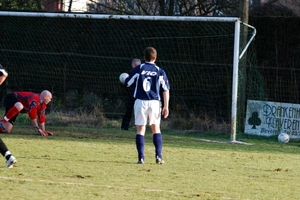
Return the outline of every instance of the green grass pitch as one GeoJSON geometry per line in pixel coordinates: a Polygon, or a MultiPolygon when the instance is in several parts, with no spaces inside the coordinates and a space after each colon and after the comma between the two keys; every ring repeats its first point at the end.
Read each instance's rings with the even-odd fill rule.
{"type": "MultiPolygon", "coordinates": [[[[154,152],[151,133],[147,130],[145,147],[146,161],[144,165],[137,165],[137,155],[135,147],[135,131],[121,131],[116,128],[103,128],[63,127],[48,127],[56,134],[52,137],[39,137],[30,126],[16,126],[12,133],[0,135],[18,161],[17,166],[11,169],[4,169],[5,160],[2,156],[3,165],[0,169],[0,193],[1,199],[23,199],[27,200],[54,199],[66,200],[83,199],[169,199],[271,199],[296,199],[300,197],[299,182],[300,173],[299,166],[300,155],[299,150],[299,143],[291,142],[285,145],[277,142],[275,138],[244,138],[244,141],[254,145],[249,145],[209,142],[203,142],[200,135],[189,135],[165,131],[163,135],[164,142],[163,153],[165,165],[155,165],[154,152]]],[[[224,139],[214,136],[208,139],[229,141],[229,137],[224,139]]]]}

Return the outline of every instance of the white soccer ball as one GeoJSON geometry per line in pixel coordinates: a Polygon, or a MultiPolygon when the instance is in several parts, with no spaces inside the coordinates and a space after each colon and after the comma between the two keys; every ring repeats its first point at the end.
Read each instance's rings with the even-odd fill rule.
{"type": "Polygon", "coordinates": [[[286,133],[280,133],[278,136],[278,142],[283,143],[285,144],[289,142],[290,138],[288,134],[286,133]]]}
{"type": "Polygon", "coordinates": [[[126,83],[125,82],[125,79],[130,75],[126,73],[122,73],[121,75],[120,73],[119,79],[122,84],[126,83]]]}

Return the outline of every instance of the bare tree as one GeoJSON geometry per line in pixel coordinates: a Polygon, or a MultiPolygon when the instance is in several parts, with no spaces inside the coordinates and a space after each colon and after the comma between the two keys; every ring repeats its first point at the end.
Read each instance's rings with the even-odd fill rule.
{"type": "Polygon", "coordinates": [[[35,11],[41,11],[42,9],[42,0],[3,0],[0,2],[1,6],[1,9],[10,10],[18,10],[35,11]]]}
{"type": "Polygon", "coordinates": [[[238,16],[239,0],[175,0],[122,0],[124,1],[116,0],[107,1],[103,0],[91,0],[90,3],[95,5],[93,12],[99,13],[114,14],[144,15],[158,15],[165,16],[163,15],[172,16],[176,15],[185,16],[238,16]]]}
{"type": "MultiPolygon", "coordinates": [[[[240,0],[87,0],[88,10],[85,9],[81,12],[87,12],[109,14],[143,15],[191,16],[240,16],[240,0]]],[[[300,16],[300,0],[246,0],[250,6],[250,15],[261,16],[300,16]]],[[[72,0],[66,1],[68,0],[2,0],[0,2],[2,10],[9,10],[46,11],[57,11],[61,10],[62,5],[65,4],[64,7],[68,8],[68,12],[74,11],[73,7],[76,2],[72,0]]]]}
{"type": "Polygon", "coordinates": [[[68,12],[69,12],[73,11],[70,9],[72,9],[72,5],[73,1],[71,0],[69,1],[68,12]]]}
{"type": "Polygon", "coordinates": [[[260,1],[262,0],[254,0],[252,5],[250,9],[250,15],[253,16],[300,16],[300,1],[298,0],[270,0],[262,2],[260,1]]]}

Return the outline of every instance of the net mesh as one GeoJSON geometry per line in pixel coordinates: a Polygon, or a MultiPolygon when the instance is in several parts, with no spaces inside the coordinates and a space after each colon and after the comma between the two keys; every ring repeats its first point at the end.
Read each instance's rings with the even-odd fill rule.
{"type": "Polygon", "coordinates": [[[170,95],[170,107],[172,112],[180,112],[190,115],[198,116],[204,113],[209,114],[212,118],[230,121],[232,89],[233,49],[234,39],[234,23],[228,22],[136,20],[98,19],[89,18],[33,17],[0,16],[0,22],[2,29],[0,35],[0,46],[1,62],[8,71],[10,75],[7,80],[5,93],[14,90],[28,90],[38,92],[46,88],[53,93],[53,107],[57,109],[75,109],[82,106],[91,107],[96,104],[101,106],[105,114],[112,116],[120,116],[124,110],[124,98],[126,94],[118,79],[119,75],[123,72],[129,72],[131,68],[131,59],[140,58],[143,62],[143,51],[145,47],[152,46],[156,48],[158,53],[156,64],[167,72],[171,86],[170,95]]]}

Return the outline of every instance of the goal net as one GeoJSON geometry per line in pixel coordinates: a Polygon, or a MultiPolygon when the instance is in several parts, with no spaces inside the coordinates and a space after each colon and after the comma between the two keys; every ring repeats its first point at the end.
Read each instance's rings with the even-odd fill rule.
{"type": "MultiPolygon", "coordinates": [[[[143,62],[143,51],[145,47],[152,46],[157,49],[158,55],[156,64],[167,72],[171,86],[170,103],[171,115],[177,113],[181,116],[187,118],[192,116],[201,120],[204,115],[215,121],[232,123],[236,110],[232,108],[236,106],[237,72],[240,54],[245,47],[240,45],[240,28],[245,25],[240,23],[238,18],[190,17],[142,16],[52,13],[0,12],[1,29],[0,38],[0,62],[8,71],[10,75],[6,85],[6,91],[17,90],[27,90],[39,92],[44,89],[52,90],[54,98],[52,105],[55,109],[75,109],[81,107],[99,105],[107,116],[114,117],[122,116],[124,109],[124,88],[120,86],[118,78],[121,73],[130,71],[132,58],[140,58],[143,62]]],[[[251,30],[247,34],[247,42],[252,35],[251,30]]]]}

